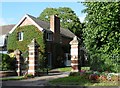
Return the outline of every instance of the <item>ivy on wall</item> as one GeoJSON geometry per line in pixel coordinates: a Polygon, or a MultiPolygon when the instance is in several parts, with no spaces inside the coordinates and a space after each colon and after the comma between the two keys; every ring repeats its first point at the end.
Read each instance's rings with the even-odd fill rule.
{"type": "Polygon", "coordinates": [[[22,52],[26,52],[24,51],[28,50],[28,46],[31,42],[33,39],[34,38],[35,38],[37,42],[40,46],[40,51],[43,55],[45,51],[45,49],[44,36],[42,32],[40,32],[40,30],[36,27],[33,25],[28,25],[26,26],[22,26],[15,29],[15,31],[13,31],[13,33],[9,35],[8,40],[8,45],[7,46],[8,50],[14,50],[18,49],[22,51],[22,52]],[[23,32],[23,41],[19,41],[18,38],[18,32],[23,32]]]}

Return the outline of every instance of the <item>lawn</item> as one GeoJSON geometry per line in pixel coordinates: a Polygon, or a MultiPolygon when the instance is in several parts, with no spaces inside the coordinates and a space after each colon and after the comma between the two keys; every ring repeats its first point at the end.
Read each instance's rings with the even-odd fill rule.
{"type": "Polygon", "coordinates": [[[20,76],[10,77],[6,77],[0,78],[0,80],[4,81],[13,80],[21,80],[30,78],[34,78],[34,76],[30,74],[29,74],[25,76],[20,76]]]}
{"type": "MultiPolygon", "coordinates": [[[[59,71],[64,72],[71,71],[71,67],[65,67],[61,68],[58,68],[59,71]]],[[[91,69],[89,68],[91,67],[81,67],[81,70],[86,70],[86,71],[91,69]]]]}
{"type": "Polygon", "coordinates": [[[26,78],[23,76],[19,76],[17,77],[10,77],[0,78],[0,80],[4,81],[13,80],[21,80],[26,78]]]}
{"type": "Polygon", "coordinates": [[[64,72],[71,71],[71,67],[66,67],[62,68],[58,68],[59,71],[64,72]]]}
{"type": "Polygon", "coordinates": [[[90,82],[90,80],[84,78],[79,76],[70,76],[68,77],[60,78],[49,81],[49,84],[52,85],[74,85],[87,86],[118,86],[118,81],[110,81],[102,82],[94,83],[90,82]]]}

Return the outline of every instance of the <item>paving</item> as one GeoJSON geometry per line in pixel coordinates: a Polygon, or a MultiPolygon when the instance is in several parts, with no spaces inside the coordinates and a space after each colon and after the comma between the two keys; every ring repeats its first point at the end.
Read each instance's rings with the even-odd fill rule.
{"type": "MultiPolygon", "coordinates": [[[[55,86],[52,85],[52,86],[48,84],[48,81],[58,78],[67,77],[68,76],[70,72],[65,72],[53,71],[48,74],[49,75],[38,77],[31,78],[29,79],[19,80],[11,81],[13,80],[9,81],[0,81],[0,83],[1,85],[2,83],[1,88],[107,88],[102,86],[103,87],[93,87],[83,86],[75,85],[77,86],[72,85],[68,85],[64,86],[65,85],[59,85],[59,84],[55,86]]],[[[110,87],[106,87],[109,88],[120,88],[120,87],[108,86],[110,87]]]]}
{"type": "Polygon", "coordinates": [[[0,85],[1,83],[3,88],[6,87],[15,87],[16,85],[16,88],[18,88],[18,86],[22,87],[25,86],[23,87],[27,86],[26,87],[30,86],[28,87],[33,86],[31,87],[38,86],[43,86],[47,85],[48,81],[52,80],[53,79],[65,77],[69,75],[69,72],[54,72],[52,74],[52,72],[48,74],[49,75],[38,77],[31,78],[29,79],[17,80],[11,81],[13,80],[7,81],[1,81],[0,85]]]}

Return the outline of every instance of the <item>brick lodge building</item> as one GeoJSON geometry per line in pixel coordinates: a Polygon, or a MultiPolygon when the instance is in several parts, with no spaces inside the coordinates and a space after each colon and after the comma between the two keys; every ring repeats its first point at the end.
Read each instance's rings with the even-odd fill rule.
{"type": "MultiPolygon", "coordinates": [[[[17,36],[14,36],[14,38],[17,37],[17,40],[14,40],[13,44],[14,43],[18,42],[17,43],[16,45],[20,43],[23,43],[23,46],[25,41],[28,41],[28,39],[31,39],[30,42],[28,42],[29,45],[33,38],[37,39],[36,38],[31,36],[31,38],[26,39],[24,35],[27,33],[23,30],[24,31],[20,31],[16,28],[21,27],[32,25],[35,26],[37,31],[35,32],[39,32],[43,34],[42,36],[44,36],[43,38],[44,42],[46,45],[45,51],[47,60],[48,60],[48,66],[52,68],[64,66],[69,66],[71,65],[70,54],[70,43],[71,39],[72,41],[75,36],[75,34],[70,31],[70,30],[62,28],[61,26],[60,28],[60,18],[54,15],[53,14],[50,18],[50,22],[46,22],[38,19],[37,18],[30,15],[26,14],[16,25],[12,26],[11,31],[9,28],[9,35],[13,34],[15,30],[16,32],[17,30],[17,36]]],[[[16,46],[16,49],[13,45],[13,48],[9,48],[14,50],[18,49],[21,50],[21,48],[17,48],[16,46]]],[[[32,31],[31,33],[28,34],[31,35],[32,31]]],[[[4,28],[1,29],[4,30],[4,28]]],[[[32,29],[27,29],[30,30],[32,29]]],[[[10,26],[9,24],[8,26],[10,26]]],[[[7,47],[6,45],[5,47],[7,47]]],[[[4,38],[3,39],[4,41],[4,38]]]]}

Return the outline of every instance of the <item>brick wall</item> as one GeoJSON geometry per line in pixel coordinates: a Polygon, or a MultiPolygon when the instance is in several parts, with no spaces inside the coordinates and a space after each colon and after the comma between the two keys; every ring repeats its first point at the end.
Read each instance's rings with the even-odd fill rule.
{"type": "Polygon", "coordinates": [[[19,25],[22,26],[29,25],[33,25],[33,23],[27,18],[19,25]]]}

